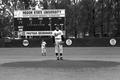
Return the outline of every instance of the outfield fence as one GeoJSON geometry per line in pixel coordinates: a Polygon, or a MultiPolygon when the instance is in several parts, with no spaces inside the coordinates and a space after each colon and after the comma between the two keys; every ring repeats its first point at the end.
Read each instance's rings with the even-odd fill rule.
{"type": "MultiPolygon", "coordinates": [[[[64,45],[66,47],[111,47],[115,46],[116,47],[120,47],[120,38],[85,38],[81,39],[68,39],[70,40],[66,39],[64,45]]],[[[13,39],[14,40],[4,39],[0,39],[0,47],[40,47],[41,45],[41,40],[43,39],[21,39],[17,40],[13,39]],[[29,41],[26,43],[24,43],[29,45],[25,46],[23,44],[24,40],[28,40],[29,41]]],[[[47,43],[47,47],[53,47],[54,45],[51,38],[48,39],[47,37],[45,40],[47,43]]]]}

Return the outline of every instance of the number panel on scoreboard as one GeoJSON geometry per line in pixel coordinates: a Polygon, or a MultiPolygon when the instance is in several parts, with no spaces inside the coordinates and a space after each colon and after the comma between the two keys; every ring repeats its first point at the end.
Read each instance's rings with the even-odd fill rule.
{"type": "Polygon", "coordinates": [[[54,30],[55,29],[55,25],[57,24],[61,25],[64,30],[64,19],[66,18],[61,17],[63,18],[59,18],[55,17],[57,18],[14,18],[14,21],[15,31],[18,31],[18,27],[21,26],[23,26],[23,31],[44,31],[49,30],[47,31],[51,30],[54,30]]]}
{"type": "Polygon", "coordinates": [[[46,25],[48,25],[50,22],[49,18],[43,18],[42,23],[46,25]]]}
{"type": "Polygon", "coordinates": [[[64,22],[64,18],[60,18],[56,17],[57,18],[52,18],[52,23],[55,24],[63,24],[64,22]]]}

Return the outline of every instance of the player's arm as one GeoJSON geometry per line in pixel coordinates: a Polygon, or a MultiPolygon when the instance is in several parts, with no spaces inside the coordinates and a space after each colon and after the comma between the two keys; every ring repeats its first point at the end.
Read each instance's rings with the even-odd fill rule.
{"type": "Polygon", "coordinates": [[[62,34],[61,36],[63,43],[65,40],[64,36],[62,34]]]}
{"type": "Polygon", "coordinates": [[[61,40],[60,44],[63,45],[64,44],[64,40],[65,40],[63,35],[61,35],[62,42],[61,40]]]}
{"type": "Polygon", "coordinates": [[[61,36],[63,43],[65,40],[62,30],[61,32],[61,36]]]}
{"type": "Polygon", "coordinates": [[[52,36],[52,42],[55,43],[55,35],[53,31],[52,36]]]}

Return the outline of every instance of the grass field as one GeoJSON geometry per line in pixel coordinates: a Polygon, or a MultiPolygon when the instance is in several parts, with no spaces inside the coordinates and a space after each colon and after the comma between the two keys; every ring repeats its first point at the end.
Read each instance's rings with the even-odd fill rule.
{"type": "Polygon", "coordinates": [[[0,80],[120,80],[120,48],[118,47],[75,47],[77,48],[74,47],[70,48],[64,48],[64,60],[62,61],[56,61],[56,58],[54,54],[54,48],[48,48],[47,51],[47,56],[42,56],[40,52],[40,48],[0,48],[0,80]]]}

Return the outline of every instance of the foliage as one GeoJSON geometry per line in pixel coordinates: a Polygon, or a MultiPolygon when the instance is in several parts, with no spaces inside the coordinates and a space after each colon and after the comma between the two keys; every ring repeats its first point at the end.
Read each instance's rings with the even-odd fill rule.
{"type": "MultiPolygon", "coordinates": [[[[66,25],[66,26],[69,34],[70,31],[76,38],[77,36],[77,34],[81,33],[81,32],[85,34],[85,33],[89,32],[89,33],[91,37],[95,37],[97,35],[95,34],[100,34],[101,37],[111,37],[113,33],[114,35],[114,30],[118,29],[117,30],[119,33],[119,30],[120,30],[118,26],[119,26],[120,15],[118,15],[118,14],[120,10],[119,8],[120,6],[119,4],[120,2],[119,0],[97,0],[99,1],[93,0],[82,0],[77,3],[72,4],[72,3],[67,6],[66,9],[66,20],[67,18],[66,25]]],[[[118,36],[120,34],[118,33],[117,33],[118,36]]],[[[69,4],[64,4],[67,5],[69,4]]],[[[65,1],[67,0],[63,0],[65,1]]]]}
{"type": "MultiPolygon", "coordinates": [[[[114,35],[115,36],[120,36],[120,18],[119,11],[120,13],[120,0],[97,0],[99,1],[93,0],[62,0],[57,0],[57,2],[56,4],[55,2],[56,0],[52,0],[52,8],[63,9],[67,10],[66,11],[66,27],[67,35],[69,36],[73,36],[78,37],[76,36],[80,34],[82,32],[84,37],[86,33],[89,33],[91,37],[95,37],[99,34],[100,37],[110,37],[114,35]],[[76,1],[78,2],[75,2],[76,1]]],[[[7,23],[4,21],[9,19],[3,16],[4,19],[0,21],[2,26],[1,28],[5,27],[4,23],[7,23]]],[[[46,1],[48,0],[43,0],[46,1]]],[[[9,20],[8,22],[10,22],[9,20]]],[[[7,29],[9,29],[8,27],[7,29]]]]}

